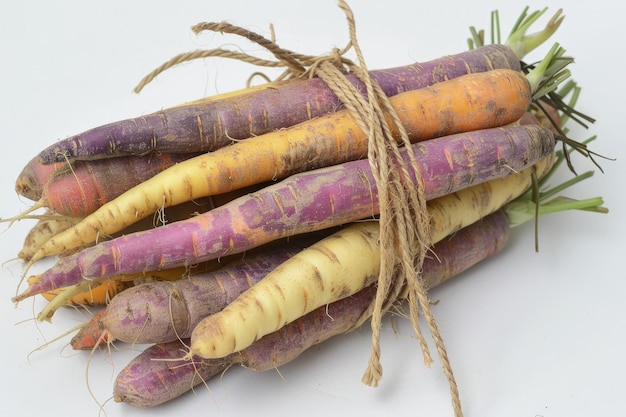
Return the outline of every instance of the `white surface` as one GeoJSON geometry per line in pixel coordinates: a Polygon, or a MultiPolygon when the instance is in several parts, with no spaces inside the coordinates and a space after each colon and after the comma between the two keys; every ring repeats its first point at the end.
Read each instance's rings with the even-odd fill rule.
{"type": "MultiPolygon", "coordinates": [[[[573,197],[604,196],[611,213],[605,216],[585,213],[560,214],[541,221],[541,253],[534,253],[532,226],[518,229],[505,252],[431,293],[440,303],[432,308],[441,327],[460,390],[466,417],[607,416],[622,415],[625,409],[626,377],[624,322],[626,311],[623,264],[624,198],[622,192],[624,175],[623,100],[625,93],[621,75],[624,63],[619,28],[626,8],[623,4],[601,0],[592,4],[567,2],[566,19],[556,38],[576,59],[574,78],[584,87],[579,107],[599,119],[590,132],[600,136],[593,149],[619,159],[615,162],[601,162],[606,171],[570,192],[573,197]]],[[[241,87],[253,67],[223,60],[199,61],[168,71],[138,96],[130,93],[136,82],[158,64],[180,52],[235,43],[255,53],[259,49],[221,35],[194,37],[188,28],[197,22],[227,20],[267,34],[269,23],[274,23],[280,45],[307,53],[322,53],[344,45],[347,38],[344,16],[333,1],[152,1],[112,1],[100,4],[77,1],[6,3],[0,15],[1,93],[2,163],[0,216],[7,217],[27,208],[30,202],[15,196],[12,183],[24,164],[41,149],[56,140],[100,124],[145,113],[206,95],[241,87]]],[[[256,374],[237,368],[194,394],[152,410],[135,409],[110,402],[103,409],[109,417],[173,415],[342,415],[452,416],[447,385],[438,360],[430,370],[423,367],[418,347],[406,322],[399,320],[399,335],[394,337],[388,322],[384,330],[383,354],[384,378],[379,388],[367,388],[359,382],[369,354],[369,329],[326,343],[275,373],[256,374]]],[[[63,311],[51,323],[35,324],[31,319],[42,303],[23,302],[16,309],[9,299],[14,294],[23,265],[14,259],[32,222],[17,223],[0,236],[1,281],[0,324],[4,339],[0,415],[95,416],[111,393],[112,380],[133,353],[128,346],[110,356],[100,351],[90,363],[88,379],[94,398],[87,389],[88,355],[67,349],[67,337],[39,351],[34,349],[82,321],[87,316],[63,311]]],[[[387,0],[383,2],[352,2],[360,42],[371,69],[426,60],[465,49],[469,25],[488,28],[490,11],[498,7],[505,33],[525,4],[493,2],[387,0]]],[[[549,6],[551,14],[565,2],[530,1],[531,9],[549,6]]],[[[594,168],[588,161],[577,161],[581,171],[594,168]]]]}

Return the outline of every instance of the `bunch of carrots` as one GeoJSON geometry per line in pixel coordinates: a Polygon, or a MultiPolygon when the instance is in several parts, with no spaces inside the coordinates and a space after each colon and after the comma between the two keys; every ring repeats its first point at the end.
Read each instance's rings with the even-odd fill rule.
{"type": "MultiPolygon", "coordinates": [[[[28,162],[16,181],[16,192],[36,202],[28,212],[2,221],[37,219],[19,254],[28,267],[44,257],[57,256],[57,263],[39,275],[27,277],[28,286],[13,297],[14,303],[39,295],[50,301],[37,318],[48,321],[64,305],[99,308],[70,342],[75,349],[92,349],[108,343],[152,344],[121,371],[114,384],[114,400],[136,406],[151,407],[173,399],[237,363],[257,371],[279,368],[313,345],[358,328],[370,320],[374,334],[380,323],[374,319],[407,303],[413,321],[421,312],[430,318],[417,286],[429,289],[502,250],[512,228],[550,212],[574,209],[606,213],[601,197],[575,201],[555,194],[594,173],[577,174],[569,156],[575,151],[595,161],[587,143],[568,137],[567,121],[586,125],[594,120],[574,110],[580,88],[571,80],[564,49],[556,43],[538,63],[525,63],[526,56],[554,34],[564,18],[559,10],[542,30],[529,35],[528,30],[546,11],[524,11],[505,41],[485,42],[484,32],[473,30],[469,50],[428,62],[366,72],[348,62],[333,65],[342,72],[342,87],[361,99],[355,105],[315,71],[315,65],[253,33],[244,36],[265,46],[301,72],[259,86],[199,100],[140,117],[114,122],[53,143],[28,162]],[[391,221],[383,213],[396,194],[381,194],[381,187],[391,183],[425,203],[418,208],[409,201],[399,201],[416,220],[390,242],[383,238],[391,221]],[[391,157],[381,162],[374,150],[372,121],[362,117],[371,103],[380,103],[378,122],[390,141],[391,157]],[[403,258],[403,233],[414,236],[413,227],[426,233],[416,260],[403,258]],[[574,174],[570,182],[551,188],[547,186],[553,172],[565,163],[574,174]],[[419,280],[401,279],[411,268],[419,280]],[[393,279],[385,284],[379,278],[386,273],[393,279]]],[[[195,29],[234,32],[240,28],[221,23],[200,25],[195,29]]],[[[363,382],[376,386],[381,375],[374,360],[374,372],[367,372],[363,382]]],[[[455,413],[461,415],[456,387],[450,374],[455,413]]],[[[351,23],[353,19],[345,2],[340,3],[351,23]]]]}

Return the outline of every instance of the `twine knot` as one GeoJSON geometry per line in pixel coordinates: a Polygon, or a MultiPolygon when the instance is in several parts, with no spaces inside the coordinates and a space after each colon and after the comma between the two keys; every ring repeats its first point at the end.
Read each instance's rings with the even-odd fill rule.
{"type": "Polygon", "coordinates": [[[355,328],[371,318],[372,342],[370,359],[362,380],[366,385],[377,386],[382,376],[379,341],[382,316],[395,304],[404,300],[408,301],[409,315],[427,366],[431,366],[432,358],[418,322],[421,311],[424,316],[437,350],[449,383],[455,417],[462,417],[459,393],[441,335],[431,310],[426,286],[421,277],[422,264],[431,245],[430,223],[424,195],[424,187],[408,135],[385,94],[370,76],[356,36],[356,27],[353,13],[344,0],[339,0],[339,5],[348,19],[349,41],[344,49],[334,48],[329,54],[320,56],[305,55],[284,49],[276,44],[272,27],[272,38],[268,39],[258,34],[226,22],[214,22],[200,23],[192,27],[194,34],[209,31],[240,36],[263,47],[274,56],[274,60],[261,59],[241,52],[222,49],[201,50],[181,54],[171,59],[143,78],[134,91],[138,92],[164,70],[188,60],[210,57],[219,57],[235,59],[258,66],[285,69],[274,81],[293,78],[318,77],[328,85],[354,117],[363,131],[368,134],[368,157],[378,191],[380,210],[380,235],[381,265],[375,300],[355,328]],[[345,73],[353,73],[365,86],[368,95],[364,96],[345,78],[345,73]],[[419,179],[416,184],[407,184],[402,178],[410,178],[411,169],[419,179]],[[350,49],[356,53],[358,65],[344,56],[350,49]],[[400,147],[404,147],[409,155],[409,165],[400,154],[400,147]]]}

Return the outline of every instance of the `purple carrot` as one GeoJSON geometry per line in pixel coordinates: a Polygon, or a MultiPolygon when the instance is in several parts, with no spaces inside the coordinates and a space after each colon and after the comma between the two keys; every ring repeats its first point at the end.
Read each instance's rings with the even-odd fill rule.
{"type": "MultiPolygon", "coordinates": [[[[378,194],[368,160],[359,160],[334,166],[298,174],[190,219],[169,224],[156,229],[122,236],[61,259],[24,292],[14,298],[14,302],[45,291],[76,284],[84,279],[93,279],[119,274],[162,269],[192,264],[245,251],[280,238],[322,229],[378,215],[378,194]]],[[[554,151],[554,136],[549,130],[539,126],[527,125],[466,132],[413,145],[424,186],[425,199],[429,200],[492,179],[502,177],[530,166],[554,151]]],[[[417,181],[413,171],[407,183],[417,181]]],[[[403,156],[409,158],[405,149],[403,156]]]]}
{"type": "Polygon", "coordinates": [[[189,391],[195,386],[224,371],[233,364],[228,360],[201,361],[197,360],[183,361],[177,360],[185,351],[185,345],[179,341],[154,345],[148,348],[126,366],[116,378],[113,397],[116,402],[121,402],[138,407],[152,407],[176,398],[189,391]]]}
{"type": "MultiPolygon", "coordinates": [[[[339,99],[322,80],[315,78],[273,83],[221,99],[217,97],[190,104],[170,108],[140,117],[110,123],[58,141],[41,152],[38,158],[44,163],[77,159],[94,159],[132,154],[141,155],[154,151],[168,153],[206,152],[231,144],[235,140],[241,140],[286,127],[335,111],[343,107],[339,99]]],[[[427,62],[389,69],[373,71],[372,76],[388,96],[424,87],[472,72],[482,72],[497,68],[520,70],[519,59],[510,48],[500,45],[490,45],[427,62]]],[[[367,88],[354,76],[349,74],[348,79],[364,95],[367,88]]]]}
{"type": "MultiPolygon", "coordinates": [[[[189,341],[185,339],[152,346],[134,358],[117,377],[114,386],[114,400],[138,407],[152,407],[163,403],[190,391],[192,387],[205,381],[236,363],[257,371],[266,371],[282,366],[295,359],[310,347],[336,336],[356,329],[362,317],[375,296],[375,288],[371,286],[353,295],[320,308],[260,339],[242,351],[222,359],[204,359],[194,356],[191,361],[175,360],[183,357],[188,350],[189,341]]],[[[499,252],[507,243],[510,229],[506,214],[501,210],[465,228],[434,246],[433,251],[437,256],[426,259],[423,265],[423,276],[428,287],[432,288],[457,275],[483,260],[499,252]]]]}
{"type": "MultiPolygon", "coordinates": [[[[279,238],[338,225],[378,214],[377,193],[368,160],[359,160],[352,162],[299,174],[188,220],[172,223],[154,230],[126,235],[98,245],[62,259],[53,267],[41,275],[40,279],[15,301],[43,291],[75,284],[83,279],[91,279],[118,274],[155,270],[196,263],[248,250],[279,238]]],[[[533,125],[469,132],[424,142],[413,146],[418,158],[426,199],[432,199],[530,166],[554,150],[554,137],[549,130],[533,125]]]]}
{"type": "Polygon", "coordinates": [[[141,284],[127,289],[114,297],[106,308],[102,321],[105,330],[108,334],[108,339],[140,344],[169,342],[181,338],[188,338],[198,322],[205,317],[222,309],[247,289],[284,261],[311,244],[327,235],[330,231],[325,232],[296,236],[291,239],[268,245],[246,253],[243,257],[229,262],[216,271],[195,274],[177,281],[159,281],[141,284]]]}

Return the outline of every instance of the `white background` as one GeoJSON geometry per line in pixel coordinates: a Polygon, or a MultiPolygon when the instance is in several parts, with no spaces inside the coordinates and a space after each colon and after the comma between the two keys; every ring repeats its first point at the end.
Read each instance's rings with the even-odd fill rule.
{"type": "MultiPolygon", "coordinates": [[[[624,323],[626,315],[624,272],[623,215],[624,104],[622,19],[626,8],[622,3],[601,0],[591,3],[567,1],[565,22],[555,37],[576,60],[572,73],[583,89],[579,108],[599,119],[589,132],[575,131],[580,139],[597,133],[594,150],[618,160],[601,162],[606,171],[568,193],[574,197],[603,196],[611,214],[567,213],[545,218],[540,224],[540,253],[534,253],[532,225],[516,229],[506,251],[431,293],[439,303],[433,308],[444,337],[459,386],[466,417],[616,416],[626,411],[626,373],[624,323]]],[[[98,3],[78,1],[2,2],[0,16],[0,122],[3,146],[0,183],[0,217],[15,215],[32,203],[14,194],[14,181],[22,166],[41,149],[56,140],[108,122],[139,115],[203,96],[242,87],[253,66],[221,60],[199,61],[170,70],[138,96],[130,92],[140,78],[165,60],[183,51],[234,44],[252,53],[261,53],[254,45],[219,35],[195,37],[188,28],[197,22],[226,20],[267,35],[270,22],[275,25],[279,45],[306,53],[321,54],[347,42],[345,18],[333,1],[112,1],[98,3]]],[[[193,394],[154,409],[142,410],[108,402],[103,409],[107,416],[224,415],[393,415],[452,416],[447,385],[438,361],[429,370],[422,365],[419,349],[406,322],[400,319],[397,337],[386,321],[382,346],[384,377],[379,388],[368,388],[359,382],[369,355],[369,328],[323,344],[277,372],[257,374],[237,368],[193,394]]],[[[13,260],[32,221],[22,221],[0,234],[0,312],[3,358],[1,415],[96,416],[100,411],[97,404],[109,399],[114,376],[140,347],[123,346],[111,355],[99,351],[88,366],[88,354],[70,351],[67,336],[39,351],[38,347],[86,319],[86,315],[63,310],[50,323],[36,324],[31,318],[44,304],[24,301],[16,309],[9,299],[15,292],[23,265],[13,260]]],[[[352,1],[359,38],[370,68],[380,68],[422,61],[465,50],[469,25],[488,28],[490,11],[498,7],[505,34],[525,4],[494,2],[389,0],[374,2],[352,1]]],[[[531,9],[549,7],[549,15],[566,2],[530,1],[531,9]]],[[[576,160],[580,171],[594,168],[588,160],[576,160]]]]}

